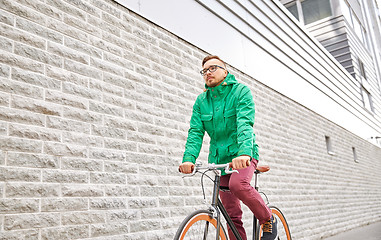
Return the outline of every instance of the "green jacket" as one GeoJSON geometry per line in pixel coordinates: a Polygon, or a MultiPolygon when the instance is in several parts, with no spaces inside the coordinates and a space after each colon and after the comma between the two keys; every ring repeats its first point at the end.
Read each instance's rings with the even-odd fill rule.
{"type": "Polygon", "coordinates": [[[246,155],[258,159],[258,146],[255,142],[255,135],[253,132],[253,128],[255,113],[255,107],[250,89],[246,86],[237,82],[234,76],[230,72],[220,85],[213,88],[206,87],[206,91],[198,96],[193,107],[193,111],[190,123],[190,127],[183,157],[183,162],[195,162],[199,155],[201,148],[205,131],[207,132],[211,139],[210,144],[208,162],[213,163],[222,164],[230,162],[237,156],[246,155]]]}

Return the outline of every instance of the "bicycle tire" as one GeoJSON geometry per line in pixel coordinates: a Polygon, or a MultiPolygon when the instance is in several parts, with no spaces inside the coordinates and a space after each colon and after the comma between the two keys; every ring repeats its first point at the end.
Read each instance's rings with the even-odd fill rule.
{"type": "MultiPolygon", "coordinates": [[[[191,240],[195,239],[200,240],[200,239],[211,240],[215,240],[216,238],[217,221],[212,217],[212,213],[207,210],[197,210],[186,217],[180,225],[173,240],[191,240]]],[[[223,240],[227,240],[226,234],[224,229],[221,224],[219,232],[219,239],[223,240]]]]}
{"type": "MultiPolygon", "coordinates": [[[[273,206],[269,206],[270,209],[274,217],[277,218],[277,227],[278,237],[275,239],[280,240],[292,240],[291,233],[287,222],[282,212],[277,207],[273,206]]],[[[262,232],[262,226],[259,227],[259,228],[257,239],[260,240],[261,240],[262,232]]]]}

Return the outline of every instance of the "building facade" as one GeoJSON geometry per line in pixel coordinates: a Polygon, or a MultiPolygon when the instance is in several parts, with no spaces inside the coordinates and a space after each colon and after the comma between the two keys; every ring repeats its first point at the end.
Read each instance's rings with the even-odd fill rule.
{"type": "MultiPolygon", "coordinates": [[[[281,208],[289,222],[294,239],[321,239],[346,230],[381,220],[381,149],[374,140],[380,135],[380,97],[377,93],[379,67],[374,63],[376,51],[364,50],[353,43],[354,31],[346,33],[349,51],[343,54],[353,62],[348,65],[330,53],[328,39],[337,37],[316,22],[306,25],[299,22],[280,1],[241,1],[165,0],[161,1],[117,0],[0,0],[0,239],[172,239],[178,225],[191,211],[205,206],[198,178],[182,178],[177,169],[182,157],[193,103],[205,87],[199,72],[202,58],[209,53],[217,54],[228,63],[228,70],[251,89],[256,106],[255,132],[260,149],[260,162],[271,165],[271,171],[261,176],[261,189],[266,192],[271,202],[281,208]],[[363,62],[367,80],[359,78],[358,58],[363,62]],[[362,87],[370,94],[371,109],[363,100],[362,87]]],[[[249,210],[244,206],[244,226],[250,227],[252,217],[249,210]]],[[[340,31],[346,31],[350,22],[338,16],[340,31]]],[[[206,161],[208,153],[208,136],[199,158],[206,161]]]]}

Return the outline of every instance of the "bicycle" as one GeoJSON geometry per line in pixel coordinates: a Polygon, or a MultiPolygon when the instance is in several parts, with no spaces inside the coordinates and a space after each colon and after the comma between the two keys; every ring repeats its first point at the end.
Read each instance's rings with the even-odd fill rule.
{"type": "MultiPolygon", "coordinates": [[[[203,183],[203,177],[206,176],[214,182],[211,206],[208,209],[196,210],[186,217],[180,225],[173,240],[190,240],[194,239],[213,240],[227,240],[228,236],[221,222],[221,215],[223,216],[226,222],[232,231],[237,240],[242,240],[242,239],[219,198],[219,190],[228,191],[228,189],[221,189],[220,185],[221,169],[225,169],[225,172],[229,174],[238,171],[236,170],[229,170],[232,168],[231,163],[225,164],[209,164],[204,168],[200,162],[196,162],[193,172],[188,176],[193,176],[197,173],[201,173],[201,183],[205,200],[205,193],[203,183]],[[215,175],[214,180],[205,173],[212,171],[215,175]]],[[[278,221],[277,227],[278,233],[277,240],[291,240],[291,233],[287,222],[282,212],[277,207],[270,205],[267,197],[265,193],[259,192],[266,198],[266,203],[269,207],[274,217],[276,217],[278,221]]],[[[260,226],[258,220],[254,215],[253,220],[253,240],[260,240],[262,235],[262,226],[260,226]]],[[[270,170],[269,166],[258,166],[255,172],[254,176],[255,178],[254,187],[258,192],[258,175],[270,170]]]]}

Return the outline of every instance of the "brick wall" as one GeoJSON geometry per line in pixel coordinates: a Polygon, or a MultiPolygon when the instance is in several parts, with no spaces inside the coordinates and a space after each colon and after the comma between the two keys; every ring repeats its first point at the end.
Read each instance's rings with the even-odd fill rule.
{"type": "MultiPolygon", "coordinates": [[[[204,86],[198,73],[201,60],[206,53],[110,0],[16,0],[0,0],[0,239],[171,239],[179,223],[190,211],[203,205],[198,178],[182,179],[177,172],[184,146],[193,102],[204,86]]],[[[233,67],[230,72],[252,89],[257,111],[255,129],[260,147],[260,160],[272,166],[272,170],[261,177],[261,188],[265,190],[271,202],[282,208],[288,219],[295,239],[316,239],[381,219],[381,162],[381,150],[256,81],[233,67]],[[331,155],[326,152],[325,136],[331,137],[335,154],[331,155]],[[356,149],[358,163],[354,163],[352,146],[356,149]]],[[[200,157],[206,159],[208,137],[200,157]]],[[[248,224],[251,216],[245,207],[245,219],[248,224]]]]}

